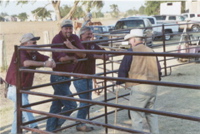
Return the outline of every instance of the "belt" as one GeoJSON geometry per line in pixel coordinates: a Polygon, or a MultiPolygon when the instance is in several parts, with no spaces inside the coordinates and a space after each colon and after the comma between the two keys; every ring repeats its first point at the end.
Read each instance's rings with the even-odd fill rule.
{"type": "Polygon", "coordinates": [[[8,84],[9,87],[11,87],[15,85],[8,84]]]}

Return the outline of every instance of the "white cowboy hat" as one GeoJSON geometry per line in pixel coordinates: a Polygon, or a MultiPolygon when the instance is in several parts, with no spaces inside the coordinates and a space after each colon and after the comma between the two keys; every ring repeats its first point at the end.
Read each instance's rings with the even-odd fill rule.
{"type": "Polygon", "coordinates": [[[132,29],[130,32],[130,34],[127,34],[124,38],[124,40],[127,40],[133,37],[144,37],[144,33],[142,29],[132,29]]]}

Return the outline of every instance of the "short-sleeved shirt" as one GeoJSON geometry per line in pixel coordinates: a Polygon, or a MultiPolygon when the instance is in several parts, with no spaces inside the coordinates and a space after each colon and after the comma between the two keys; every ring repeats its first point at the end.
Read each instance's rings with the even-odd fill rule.
{"type": "MultiPolygon", "coordinates": [[[[73,72],[75,65],[76,64],[57,64],[55,68],[53,68],[53,71],[71,72],[73,72]]],[[[69,41],[76,47],[80,49],[84,49],[78,36],[74,34],[73,34],[69,37],[69,41]]],[[[67,56],[65,55],[70,56],[75,56],[75,54],[73,53],[57,52],[53,52],[52,55],[53,59],[57,62],[59,62],[59,59],[62,57],[67,56]]],[[[57,34],[54,38],[53,37],[52,44],[59,43],[64,43],[65,40],[66,42],[66,38],[63,36],[61,31],[60,30],[59,34],[57,34]]],[[[59,46],[52,46],[52,48],[67,49],[69,49],[63,44],[62,46],[58,45],[59,46]]]]}
{"type": "MultiPolygon", "coordinates": [[[[29,53],[27,51],[23,50],[21,51],[20,52],[20,66],[23,67],[24,67],[24,61],[29,60],[40,61],[44,61],[48,60],[49,57],[41,54],[39,52],[35,52],[29,53]]],[[[6,78],[6,82],[12,85],[17,85],[16,74],[17,61],[16,57],[17,57],[15,52],[14,51],[10,65],[8,69],[7,75],[6,78]]],[[[31,87],[33,83],[34,73],[26,72],[22,72],[21,75],[22,76],[21,79],[22,83],[21,84],[22,87],[31,87]]],[[[37,67],[32,67],[32,69],[34,69],[37,67]]]]}
{"type": "MultiPolygon", "coordinates": [[[[87,54],[86,58],[88,58],[88,60],[86,61],[81,61],[77,63],[74,69],[74,73],[78,73],[89,74],[95,74],[95,69],[96,65],[95,67],[96,61],[95,63],[96,59],[94,58],[94,54],[87,54]]],[[[86,43],[88,44],[83,44],[84,48],[88,50],[105,50],[103,49],[102,49],[97,45],[94,43],[86,43]]]]}

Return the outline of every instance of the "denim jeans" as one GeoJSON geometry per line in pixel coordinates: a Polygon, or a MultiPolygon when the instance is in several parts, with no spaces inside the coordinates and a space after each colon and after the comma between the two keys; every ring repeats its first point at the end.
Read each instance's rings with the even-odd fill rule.
{"type": "MultiPolygon", "coordinates": [[[[76,102],[75,101],[65,100],[60,100],[60,99],[52,102],[52,104],[50,108],[50,113],[56,113],[65,112],[69,110],[75,109],[77,106],[76,102]]],[[[72,95],[72,94],[69,88],[71,84],[71,82],[65,82],[67,83],[52,85],[54,90],[54,95],[58,95],[67,96],[72,95]]],[[[47,124],[46,129],[48,131],[53,131],[58,127],[62,126],[62,124],[67,120],[63,119],[52,117],[47,120],[47,124]]],[[[63,76],[51,75],[51,82],[57,82],[61,81],[70,80],[70,77],[63,76]]],[[[69,112],[63,115],[69,116],[73,112],[69,112]]]]}
{"type": "MultiPolygon", "coordinates": [[[[11,84],[8,88],[7,98],[13,101],[14,103],[14,117],[11,130],[11,134],[16,134],[17,132],[17,121],[16,116],[17,118],[16,113],[17,115],[16,106],[16,87],[12,85],[11,84]]],[[[35,120],[35,119],[32,113],[28,112],[22,112],[23,119],[27,120],[25,121],[30,121],[35,120]]],[[[26,105],[29,104],[28,95],[29,94],[22,94],[22,105],[26,105]]],[[[30,126],[28,127],[33,128],[35,127],[39,124],[35,123],[33,123],[28,125],[30,126]]],[[[31,109],[30,107],[26,109],[31,109]]]]}
{"type": "MultiPolygon", "coordinates": [[[[91,90],[93,89],[92,84],[92,79],[80,79],[82,80],[78,80],[74,81],[74,85],[76,89],[77,93],[85,91],[91,90]]],[[[87,114],[88,116],[89,111],[89,107],[85,108],[83,108],[79,110],[78,109],[77,118],[86,119],[87,114]]],[[[82,94],[81,95],[80,93],[79,98],[83,99],[87,99],[90,100],[92,99],[92,93],[90,92],[82,94]]],[[[89,103],[85,103],[81,102],[80,103],[79,107],[83,107],[89,105],[89,103]]]]}

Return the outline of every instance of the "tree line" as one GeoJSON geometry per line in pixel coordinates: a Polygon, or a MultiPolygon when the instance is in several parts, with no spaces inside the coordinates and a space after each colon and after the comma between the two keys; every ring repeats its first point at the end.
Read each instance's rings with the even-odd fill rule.
{"type": "MultiPolygon", "coordinates": [[[[93,16],[93,18],[97,18],[104,17],[104,13],[101,10],[105,3],[101,0],[97,1],[96,0],[86,1],[74,1],[74,5],[71,6],[67,5],[60,6],[60,1],[52,1],[46,5],[42,7],[39,7],[31,12],[35,17],[37,22],[38,18],[39,19],[43,20],[48,18],[48,19],[52,20],[55,18],[51,18],[51,13],[55,11],[56,16],[55,20],[60,20],[65,18],[70,19],[75,18],[80,19],[78,18],[83,18],[87,13],[86,11],[90,10],[90,11],[94,8],[96,8],[96,10],[91,12],[93,16]],[[46,6],[50,4],[52,4],[54,8],[54,11],[50,10],[46,10],[46,6]],[[82,10],[85,9],[87,10],[82,10]]],[[[160,11],[160,3],[166,2],[170,2],[168,1],[146,1],[138,10],[133,7],[132,9],[128,9],[125,13],[122,13],[119,8],[118,5],[114,4],[110,5],[110,7],[111,11],[109,12],[110,16],[114,18],[131,16],[140,14],[141,15],[158,15],[160,11]]],[[[29,16],[26,12],[23,12],[17,15],[10,15],[13,17],[18,17],[21,21],[25,21],[27,20],[29,16]]],[[[0,16],[0,21],[4,21],[4,17],[8,15],[5,13],[1,13],[0,16]]],[[[16,7],[20,4],[26,4],[30,1],[18,1],[16,7]]],[[[182,12],[184,12],[185,2],[186,1],[181,1],[182,7],[182,12]]],[[[0,4],[3,4],[1,0],[0,4]]],[[[8,3],[9,5],[9,1],[7,1],[8,3]]]]}

